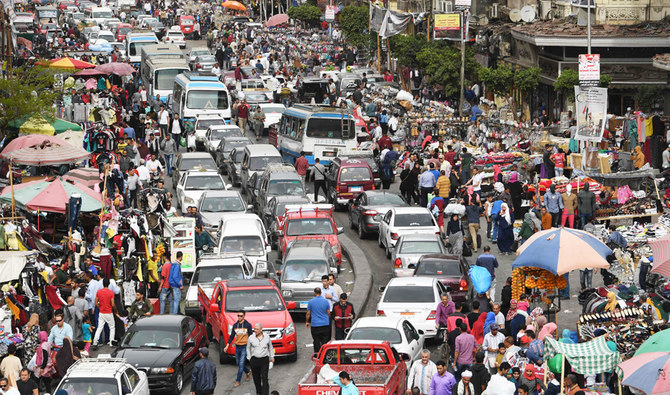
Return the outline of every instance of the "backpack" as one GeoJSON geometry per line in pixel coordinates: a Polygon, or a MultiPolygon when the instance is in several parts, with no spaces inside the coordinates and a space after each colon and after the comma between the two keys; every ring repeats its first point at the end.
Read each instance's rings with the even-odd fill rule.
{"type": "Polygon", "coordinates": [[[181,268],[179,264],[171,263],[171,265],[168,280],[170,287],[177,288],[182,287],[181,282],[182,278],[181,273],[181,268]]]}

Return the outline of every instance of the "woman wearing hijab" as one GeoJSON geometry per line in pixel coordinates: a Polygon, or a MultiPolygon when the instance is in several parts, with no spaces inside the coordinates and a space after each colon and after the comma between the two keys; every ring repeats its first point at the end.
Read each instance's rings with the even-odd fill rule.
{"type": "Polygon", "coordinates": [[[538,336],[538,340],[544,342],[545,338],[548,337],[554,338],[554,333],[557,329],[557,325],[552,322],[548,322],[550,323],[545,324],[540,331],[538,336]]]}
{"type": "Polygon", "coordinates": [[[519,235],[521,239],[520,245],[524,244],[534,233],[535,225],[532,219],[530,212],[524,213],[524,219],[519,235]]]}
{"type": "Polygon", "coordinates": [[[503,182],[502,174],[499,164],[498,166],[497,164],[493,166],[494,178],[493,176],[494,183],[497,182],[503,182]]]}
{"type": "Polygon", "coordinates": [[[451,253],[458,255],[462,254],[463,246],[463,237],[464,235],[461,222],[458,214],[453,214],[450,221],[448,223],[446,229],[447,242],[451,244],[451,253]]]}
{"type": "Polygon", "coordinates": [[[644,166],[645,161],[645,157],[643,153],[642,154],[641,146],[637,145],[631,157],[632,161],[633,159],[635,169],[639,169],[643,166],[644,166]]]}
{"type": "Polygon", "coordinates": [[[497,244],[500,250],[503,254],[508,255],[512,253],[511,248],[514,240],[513,227],[513,223],[514,219],[512,214],[507,204],[503,203],[499,214],[498,221],[498,240],[497,244]]]}
{"type": "Polygon", "coordinates": [[[484,337],[484,328],[487,317],[487,313],[480,313],[479,317],[472,327],[471,333],[475,338],[478,344],[482,345],[484,337]]]}
{"type": "Polygon", "coordinates": [[[23,336],[24,340],[23,345],[23,363],[25,367],[36,353],[37,350],[40,345],[39,335],[40,331],[39,322],[39,317],[37,313],[33,313],[23,329],[23,336]]]}
{"type": "Polygon", "coordinates": [[[81,358],[81,356],[78,349],[74,347],[70,338],[66,337],[63,340],[63,345],[56,355],[56,365],[58,373],[61,378],[65,376],[69,367],[73,365],[75,362],[81,358]]]}
{"type": "Polygon", "coordinates": [[[535,330],[536,333],[540,333],[540,332],[548,322],[547,318],[543,315],[540,315],[535,318],[534,324],[535,330]]]}
{"type": "Polygon", "coordinates": [[[486,321],[485,319],[483,334],[485,335],[489,333],[490,333],[490,328],[491,324],[495,323],[495,314],[492,312],[488,312],[486,316],[486,321]]]}
{"type": "Polygon", "coordinates": [[[444,212],[445,202],[443,198],[439,196],[436,196],[431,200],[429,209],[433,214],[440,229],[440,231],[444,233],[444,212]]]}
{"type": "Polygon", "coordinates": [[[48,333],[45,331],[41,331],[38,336],[40,345],[36,353],[36,363],[33,372],[39,381],[38,386],[45,392],[51,392],[51,377],[56,373],[51,356],[51,344],[48,340],[48,333]]]}
{"type": "Polygon", "coordinates": [[[535,374],[535,368],[534,364],[528,363],[525,367],[523,374],[519,377],[519,385],[525,385],[529,390],[528,395],[539,395],[540,391],[544,391],[546,388],[542,379],[539,379],[535,374]]]}
{"type": "Polygon", "coordinates": [[[511,299],[509,308],[505,318],[505,327],[507,331],[507,335],[511,335],[512,333],[510,330],[510,324],[513,319],[517,313],[518,305],[518,301],[515,299],[511,299]]]}
{"type": "Polygon", "coordinates": [[[529,316],[526,312],[520,309],[517,309],[516,313],[510,322],[509,329],[510,327],[510,336],[513,336],[517,341],[517,335],[520,330],[524,330],[526,326],[526,318],[529,316]]]}
{"type": "MultiPolygon", "coordinates": [[[[412,192],[415,188],[414,189],[412,185],[412,181],[410,178],[411,172],[412,174],[412,169],[410,169],[410,164],[409,160],[404,164],[404,168],[400,175],[401,184],[400,182],[400,190],[403,197],[408,204],[411,204],[412,198],[412,192]]],[[[415,179],[416,182],[416,176],[415,179]]]]}

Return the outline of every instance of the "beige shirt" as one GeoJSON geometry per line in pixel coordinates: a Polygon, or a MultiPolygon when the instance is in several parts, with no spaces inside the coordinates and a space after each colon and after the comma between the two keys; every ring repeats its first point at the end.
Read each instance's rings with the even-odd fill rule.
{"type": "Polygon", "coordinates": [[[16,387],[16,381],[20,376],[20,372],[22,368],[22,364],[19,358],[13,355],[8,355],[10,356],[5,357],[0,364],[0,371],[2,374],[2,376],[7,378],[12,386],[16,387]]]}

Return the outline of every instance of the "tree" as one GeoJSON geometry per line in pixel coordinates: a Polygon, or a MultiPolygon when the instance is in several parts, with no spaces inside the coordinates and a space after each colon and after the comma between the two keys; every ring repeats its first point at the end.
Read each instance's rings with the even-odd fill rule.
{"type": "Polygon", "coordinates": [[[362,47],[369,44],[370,42],[371,35],[368,28],[369,22],[369,8],[367,5],[363,6],[349,5],[342,9],[339,14],[339,23],[345,38],[350,45],[357,47],[362,47]]]}
{"type": "Polygon", "coordinates": [[[49,122],[54,120],[53,104],[60,94],[54,87],[54,70],[42,67],[28,66],[24,66],[14,69],[12,78],[0,79],[0,129],[6,134],[7,127],[10,122],[16,120],[26,120],[32,118],[38,119],[42,118],[49,122]]]}
{"type": "Polygon", "coordinates": [[[503,96],[506,94],[511,93],[514,82],[514,72],[507,66],[501,65],[495,68],[482,68],[479,73],[479,77],[486,87],[487,90],[495,94],[503,96]]]}
{"type": "Polygon", "coordinates": [[[409,35],[400,34],[390,37],[391,51],[393,56],[397,58],[400,65],[405,66],[415,67],[418,65],[417,56],[424,46],[429,45],[425,35],[421,34],[409,35]]]}
{"type": "Polygon", "coordinates": [[[578,72],[573,69],[563,69],[561,73],[558,77],[554,83],[554,87],[555,91],[561,94],[568,99],[568,101],[574,102],[574,86],[579,85],[579,79],[578,72]]]}
{"type": "Polygon", "coordinates": [[[645,86],[643,85],[638,87],[633,97],[636,102],[639,109],[644,112],[650,112],[655,109],[658,105],[657,101],[662,100],[662,91],[661,87],[657,86],[645,86]]]}
{"type": "Polygon", "coordinates": [[[320,8],[316,6],[308,4],[303,5],[289,8],[288,13],[289,17],[296,20],[299,20],[307,24],[312,25],[316,24],[319,20],[322,14],[320,8]]]}
{"type": "Polygon", "coordinates": [[[526,95],[535,90],[539,82],[541,70],[538,67],[528,68],[529,69],[518,70],[514,72],[513,81],[515,89],[526,95]]]}
{"type": "Polygon", "coordinates": [[[612,81],[612,77],[610,75],[602,74],[600,77],[600,87],[607,88],[612,81]]]}
{"type": "MultiPolygon", "coordinates": [[[[417,54],[416,59],[420,68],[424,69],[431,82],[443,86],[446,95],[450,96],[460,92],[460,76],[461,54],[460,49],[450,45],[445,41],[434,41],[423,46],[417,54]]],[[[480,66],[474,59],[474,49],[470,48],[466,48],[465,76],[466,80],[476,80],[480,66]]]]}

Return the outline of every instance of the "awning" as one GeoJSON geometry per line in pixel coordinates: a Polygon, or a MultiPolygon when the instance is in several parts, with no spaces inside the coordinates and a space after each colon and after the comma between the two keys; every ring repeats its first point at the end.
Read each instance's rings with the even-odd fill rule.
{"type": "Polygon", "coordinates": [[[549,337],[545,338],[544,349],[544,359],[548,360],[559,354],[563,354],[574,370],[578,373],[586,375],[593,375],[606,372],[612,372],[622,360],[619,352],[612,351],[608,346],[604,337],[600,336],[588,342],[573,344],[568,344],[559,342],[549,337]]]}
{"type": "Polygon", "coordinates": [[[2,283],[16,280],[20,278],[20,274],[24,268],[27,262],[27,256],[37,253],[34,251],[0,251],[0,283],[2,283]]]}
{"type": "Polygon", "coordinates": [[[638,184],[647,177],[654,177],[655,173],[654,169],[646,169],[642,170],[639,170],[627,172],[607,173],[588,173],[585,175],[605,186],[612,186],[610,187],[628,185],[632,183],[638,184]]]}

